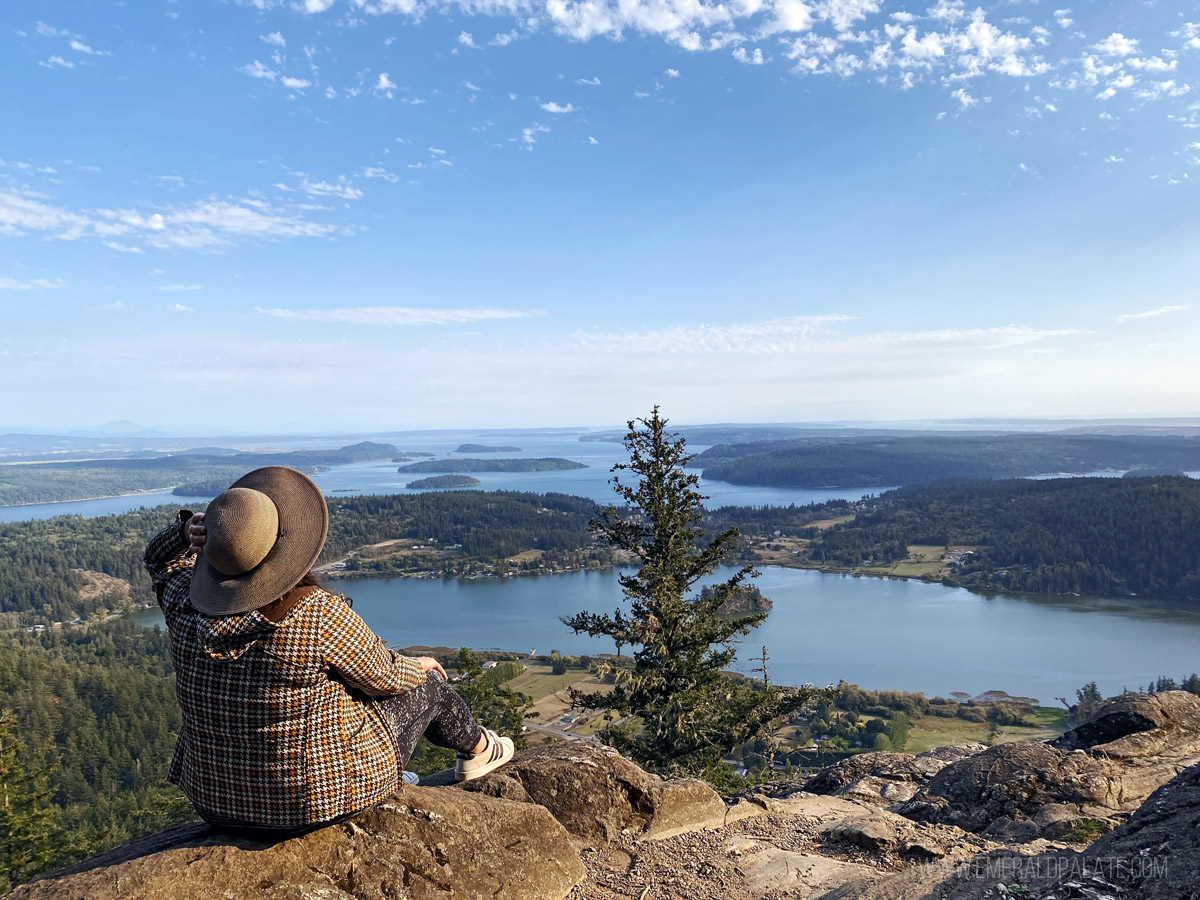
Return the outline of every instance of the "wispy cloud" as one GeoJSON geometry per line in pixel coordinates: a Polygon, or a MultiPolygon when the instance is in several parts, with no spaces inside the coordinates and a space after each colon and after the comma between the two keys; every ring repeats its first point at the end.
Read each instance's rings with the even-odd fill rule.
{"type": "Polygon", "coordinates": [[[62,288],[64,284],[61,279],[52,280],[44,278],[20,279],[9,277],[0,277],[0,290],[26,291],[33,290],[62,288]]]}
{"type": "Polygon", "coordinates": [[[209,199],[188,205],[167,207],[154,213],[125,208],[98,208],[76,211],[46,202],[42,196],[10,190],[0,190],[0,235],[15,236],[30,233],[40,233],[56,239],[70,241],[95,237],[113,249],[129,252],[143,252],[130,240],[162,248],[212,249],[235,244],[240,239],[275,240],[286,238],[331,236],[339,231],[339,227],[309,221],[290,211],[283,211],[261,201],[209,199]]]}
{"type": "Polygon", "coordinates": [[[332,196],[347,200],[357,200],[363,196],[363,191],[353,186],[344,175],[340,175],[336,182],[318,181],[311,181],[304,177],[301,183],[301,188],[310,196],[332,196]]]}
{"type": "Polygon", "coordinates": [[[542,311],[495,308],[470,308],[448,309],[390,306],[314,309],[255,308],[256,313],[262,316],[297,322],[310,322],[381,326],[413,326],[466,324],[490,320],[526,319],[544,315],[542,311]]]}
{"type": "Polygon", "coordinates": [[[555,114],[563,114],[575,112],[576,108],[570,103],[561,105],[554,101],[551,101],[540,104],[540,108],[547,112],[555,114]]]}
{"type": "Polygon", "coordinates": [[[203,286],[198,284],[167,284],[157,286],[155,290],[167,292],[180,292],[199,291],[203,290],[203,286]]]}
{"type": "Polygon", "coordinates": [[[191,312],[195,311],[195,307],[187,306],[183,304],[178,303],[172,304],[166,307],[167,311],[180,312],[191,312]]]}
{"type": "Polygon", "coordinates": [[[1189,309],[1189,305],[1167,305],[1141,312],[1121,315],[1117,317],[1116,321],[1121,322],[1158,317],[1159,316],[1173,312],[1182,311],[1189,309]]]}
{"type": "Polygon", "coordinates": [[[286,47],[286,41],[280,32],[273,32],[268,34],[259,36],[260,40],[268,44],[284,48],[286,47]]]}

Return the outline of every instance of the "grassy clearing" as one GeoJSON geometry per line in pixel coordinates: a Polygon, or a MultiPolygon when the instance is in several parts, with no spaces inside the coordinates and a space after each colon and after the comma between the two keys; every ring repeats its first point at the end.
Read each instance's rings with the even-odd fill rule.
{"type": "Polygon", "coordinates": [[[511,557],[508,557],[508,561],[516,563],[528,562],[540,559],[544,556],[544,551],[537,549],[523,551],[511,557]]]}
{"type": "Polygon", "coordinates": [[[563,691],[570,685],[591,680],[586,669],[568,669],[564,675],[554,675],[550,664],[526,664],[527,668],[522,674],[504,683],[507,687],[528,695],[536,701],[553,693],[563,691]]]}
{"type": "Polygon", "coordinates": [[[969,742],[992,744],[1029,740],[1047,740],[1060,736],[1066,729],[1066,710],[1040,706],[1035,708],[1036,726],[995,726],[990,722],[978,723],[956,718],[945,718],[934,716],[919,717],[913,720],[905,750],[910,753],[919,753],[933,748],[950,744],[969,742]]]}
{"type": "Polygon", "coordinates": [[[819,530],[826,530],[840,524],[852,521],[855,515],[846,515],[817,521],[812,523],[812,527],[816,527],[819,530]]]}

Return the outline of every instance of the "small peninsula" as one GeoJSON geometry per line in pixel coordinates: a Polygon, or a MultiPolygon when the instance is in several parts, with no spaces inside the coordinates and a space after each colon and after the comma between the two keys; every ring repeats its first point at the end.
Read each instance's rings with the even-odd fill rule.
{"type": "Polygon", "coordinates": [[[406,489],[436,489],[473,487],[483,484],[480,480],[469,475],[453,474],[431,476],[406,483],[406,489]]]}
{"type": "Polygon", "coordinates": [[[519,458],[485,459],[466,458],[462,459],[426,460],[399,467],[398,473],[462,473],[485,472],[534,472],[567,470],[589,468],[584,464],[561,458],[519,458]]]}
{"type": "Polygon", "coordinates": [[[521,452],[521,448],[513,446],[493,446],[481,444],[469,443],[465,443],[458,446],[453,452],[456,453],[486,453],[509,452],[521,452]]]}

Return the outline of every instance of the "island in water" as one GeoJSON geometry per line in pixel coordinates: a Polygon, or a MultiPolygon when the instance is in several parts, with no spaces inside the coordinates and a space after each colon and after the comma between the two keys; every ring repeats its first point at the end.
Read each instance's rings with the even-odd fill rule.
{"type": "Polygon", "coordinates": [[[399,467],[398,473],[462,473],[485,472],[518,472],[522,473],[589,468],[584,464],[561,458],[513,458],[491,459],[464,458],[460,459],[426,460],[399,467]]]}
{"type": "Polygon", "coordinates": [[[406,489],[435,489],[473,487],[483,484],[480,480],[468,475],[454,474],[432,476],[406,483],[406,489]]]}
{"type": "Polygon", "coordinates": [[[456,448],[453,452],[458,453],[485,453],[508,452],[521,452],[521,448],[513,446],[494,446],[472,443],[463,443],[456,448]]]}

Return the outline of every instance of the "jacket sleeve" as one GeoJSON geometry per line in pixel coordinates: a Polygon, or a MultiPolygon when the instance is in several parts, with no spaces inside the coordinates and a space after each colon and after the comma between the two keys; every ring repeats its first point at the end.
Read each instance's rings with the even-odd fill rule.
{"type": "Polygon", "coordinates": [[[159,603],[165,612],[188,599],[194,559],[188,552],[189,544],[183,536],[183,526],[192,516],[191,510],[180,510],[176,522],[156,535],[145,548],[144,563],[151,578],[153,588],[159,603]]]}
{"type": "Polygon", "coordinates": [[[370,696],[387,696],[406,692],[424,682],[426,676],[416,659],[398,654],[386,647],[384,643],[340,597],[334,596],[322,616],[322,643],[325,661],[347,685],[370,696]]]}

